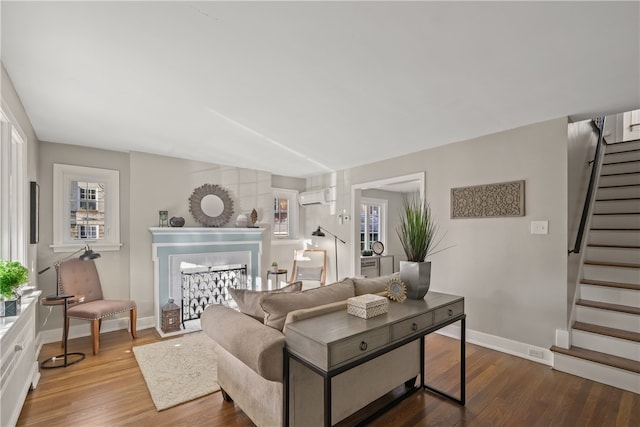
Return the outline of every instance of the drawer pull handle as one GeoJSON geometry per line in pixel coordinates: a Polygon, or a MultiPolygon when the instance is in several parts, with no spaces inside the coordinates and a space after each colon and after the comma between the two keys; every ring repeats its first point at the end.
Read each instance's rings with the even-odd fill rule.
{"type": "Polygon", "coordinates": [[[368,346],[366,342],[364,341],[363,340],[360,344],[360,350],[362,351],[366,351],[366,350],[368,346]]]}
{"type": "Polygon", "coordinates": [[[24,350],[23,349],[23,347],[22,346],[17,344],[17,346],[16,344],[14,349],[16,353],[17,352],[24,350]]]}
{"type": "Polygon", "coordinates": [[[453,315],[453,310],[451,309],[448,310],[448,315],[451,316],[453,315]]]}
{"type": "Polygon", "coordinates": [[[417,331],[418,327],[419,326],[415,323],[412,323],[411,328],[412,331],[417,331]]]}

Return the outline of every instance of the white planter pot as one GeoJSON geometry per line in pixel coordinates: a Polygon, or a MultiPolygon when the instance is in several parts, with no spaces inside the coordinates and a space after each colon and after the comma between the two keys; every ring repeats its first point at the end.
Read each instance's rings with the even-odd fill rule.
{"type": "Polygon", "coordinates": [[[400,261],[400,279],[405,285],[407,289],[407,298],[416,300],[423,299],[427,293],[430,285],[431,266],[431,262],[420,262],[400,261]]]}

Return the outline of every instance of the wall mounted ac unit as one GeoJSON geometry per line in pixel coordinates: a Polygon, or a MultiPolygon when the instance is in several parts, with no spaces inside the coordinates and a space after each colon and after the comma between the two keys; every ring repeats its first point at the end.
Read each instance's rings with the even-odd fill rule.
{"type": "Polygon", "coordinates": [[[299,203],[301,206],[305,206],[322,204],[326,204],[335,201],[335,186],[330,188],[303,192],[299,194],[299,203]]]}

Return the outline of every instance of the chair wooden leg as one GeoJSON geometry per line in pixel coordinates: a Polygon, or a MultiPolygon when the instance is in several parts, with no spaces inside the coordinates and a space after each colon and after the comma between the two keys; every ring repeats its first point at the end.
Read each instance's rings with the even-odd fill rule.
{"type": "Polygon", "coordinates": [[[137,337],[137,308],[135,307],[131,309],[130,314],[130,325],[132,338],[136,339],[137,337]]]}
{"type": "Polygon", "coordinates": [[[91,325],[92,340],[93,354],[97,356],[99,349],[99,339],[100,329],[101,319],[92,320],[91,325]]]}

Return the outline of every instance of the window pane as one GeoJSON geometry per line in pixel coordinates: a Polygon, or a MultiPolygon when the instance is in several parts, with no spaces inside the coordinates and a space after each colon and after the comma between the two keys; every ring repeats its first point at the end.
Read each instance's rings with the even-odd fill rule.
{"type": "Polygon", "coordinates": [[[71,181],[70,196],[70,237],[73,239],[100,239],[104,238],[105,223],[105,183],[100,183],[84,181],[71,181]]]}
{"type": "Polygon", "coordinates": [[[289,200],[286,198],[274,198],[274,207],[273,234],[277,236],[284,237],[289,236],[289,200]]]}

